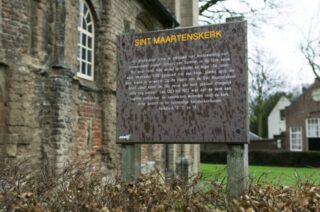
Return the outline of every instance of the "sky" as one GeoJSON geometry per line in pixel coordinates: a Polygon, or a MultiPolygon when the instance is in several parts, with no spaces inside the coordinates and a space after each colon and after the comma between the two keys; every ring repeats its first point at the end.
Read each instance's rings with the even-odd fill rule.
{"type": "MultiPolygon", "coordinates": [[[[248,40],[249,54],[257,48],[262,49],[268,58],[273,58],[276,62],[276,71],[279,77],[285,80],[285,90],[288,91],[295,89],[301,89],[301,87],[310,84],[314,81],[315,77],[299,48],[300,43],[308,33],[313,18],[318,20],[317,31],[320,40],[320,15],[316,16],[320,11],[320,0],[305,0],[301,1],[297,0],[276,0],[280,5],[279,11],[265,11],[267,22],[259,22],[259,27],[255,28],[249,27],[248,40]]],[[[228,8],[232,8],[238,11],[247,10],[243,5],[239,4],[239,0],[228,0],[223,2],[228,8]]],[[[247,0],[257,8],[263,7],[263,0],[254,0],[256,1],[247,0]]],[[[247,22],[255,21],[256,16],[249,16],[245,18],[249,21],[247,22]]],[[[313,35],[315,31],[316,33],[314,21],[313,24],[313,35]]]]}
{"type": "MultiPolygon", "coordinates": [[[[282,14],[276,16],[277,18],[271,22],[276,22],[276,25],[280,25],[280,28],[272,24],[264,24],[262,31],[263,36],[256,38],[256,43],[265,49],[277,60],[279,71],[286,81],[288,87],[290,88],[313,83],[315,77],[299,48],[301,42],[309,32],[311,25],[316,26],[312,20],[320,11],[319,10],[320,0],[310,0],[298,1],[286,0],[282,2],[286,8],[284,9],[282,14]]],[[[317,20],[320,24],[320,19],[317,20]]]]}

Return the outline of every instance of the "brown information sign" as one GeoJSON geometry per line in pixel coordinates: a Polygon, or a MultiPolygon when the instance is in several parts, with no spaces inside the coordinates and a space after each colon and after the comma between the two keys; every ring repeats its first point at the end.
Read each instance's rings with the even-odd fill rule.
{"type": "Polygon", "coordinates": [[[247,29],[246,22],[244,21],[209,26],[186,28],[120,36],[118,42],[117,108],[117,143],[136,143],[247,143],[248,139],[247,98],[247,29]]]}

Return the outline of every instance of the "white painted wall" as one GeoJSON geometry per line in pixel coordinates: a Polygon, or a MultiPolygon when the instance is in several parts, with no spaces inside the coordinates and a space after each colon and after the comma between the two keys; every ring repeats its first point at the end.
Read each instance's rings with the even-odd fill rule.
{"type": "Polygon", "coordinates": [[[286,130],[286,124],[285,119],[283,120],[280,119],[280,110],[284,110],[285,108],[291,104],[288,98],[283,96],[279,100],[268,117],[268,138],[273,138],[274,135],[277,135],[286,130]]]}

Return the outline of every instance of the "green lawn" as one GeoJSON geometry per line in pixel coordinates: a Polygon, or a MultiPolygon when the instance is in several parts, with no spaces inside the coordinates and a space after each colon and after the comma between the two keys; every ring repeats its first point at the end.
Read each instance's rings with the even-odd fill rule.
{"type": "MultiPolygon", "coordinates": [[[[310,182],[314,184],[320,184],[320,168],[306,168],[284,167],[257,166],[249,166],[249,175],[252,182],[270,183],[274,185],[287,185],[291,186],[296,185],[303,182],[310,182]]],[[[226,183],[226,165],[216,164],[203,164],[203,162],[200,166],[201,173],[204,180],[217,181],[224,183],[226,183]]]]}

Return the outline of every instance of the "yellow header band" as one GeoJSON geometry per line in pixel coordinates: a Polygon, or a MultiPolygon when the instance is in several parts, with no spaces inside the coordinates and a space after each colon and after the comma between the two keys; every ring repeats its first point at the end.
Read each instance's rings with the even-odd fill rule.
{"type": "Polygon", "coordinates": [[[138,38],[134,40],[134,45],[137,46],[141,46],[153,44],[153,45],[179,42],[190,41],[200,40],[213,39],[217,39],[222,37],[222,32],[223,31],[220,30],[216,31],[212,31],[198,32],[182,34],[176,34],[164,36],[142,38],[138,38]]]}

